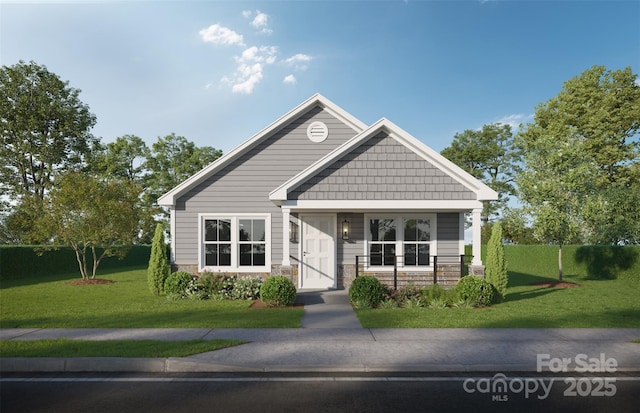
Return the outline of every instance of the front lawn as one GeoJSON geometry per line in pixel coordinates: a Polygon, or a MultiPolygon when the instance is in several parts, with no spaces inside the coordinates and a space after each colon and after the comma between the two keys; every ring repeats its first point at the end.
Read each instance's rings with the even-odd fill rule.
{"type": "Polygon", "coordinates": [[[148,289],[146,268],[114,270],[98,277],[115,281],[111,284],[89,285],[71,285],[67,282],[79,279],[79,274],[58,275],[2,280],[0,291],[0,328],[296,328],[301,326],[302,307],[250,309],[251,301],[219,301],[211,300],[193,301],[189,300],[169,301],[163,296],[155,297],[148,289]]]}
{"type": "Polygon", "coordinates": [[[245,342],[238,340],[227,340],[221,339],[208,341],[203,339],[180,341],[145,340],[111,340],[105,341],[61,339],[31,340],[0,340],[0,357],[114,357],[137,358],[155,358],[184,357],[238,345],[245,342]]]}
{"type": "Polygon", "coordinates": [[[435,309],[429,308],[361,309],[355,310],[364,328],[598,328],[640,328],[640,283],[637,276],[626,276],[615,279],[595,280],[579,276],[565,276],[565,281],[581,284],[579,288],[548,288],[532,285],[533,282],[552,281],[554,279],[510,271],[508,292],[505,302],[485,308],[455,308],[435,309]]]}

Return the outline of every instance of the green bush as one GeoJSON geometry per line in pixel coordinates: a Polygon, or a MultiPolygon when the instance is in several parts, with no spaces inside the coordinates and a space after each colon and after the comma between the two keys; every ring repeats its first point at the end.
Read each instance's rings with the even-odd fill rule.
{"type": "Polygon", "coordinates": [[[498,301],[503,299],[506,295],[507,289],[508,278],[504,247],[502,241],[502,228],[499,222],[493,225],[490,238],[487,249],[486,267],[485,271],[486,279],[489,282],[495,287],[497,294],[496,298],[498,301]]]}
{"type": "Polygon", "coordinates": [[[376,308],[385,297],[386,289],[375,276],[361,276],[354,279],[349,289],[349,296],[351,303],[361,305],[364,301],[370,308],[376,308]]]}
{"type": "Polygon", "coordinates": [[[390,297],[396,301],[399,306],[401,306],[405,303],[410,300],[416,300],[421,298],[421,288],[415,285],[409,284],[398,289],[390,294],[390,297]]]}
{"type": "Polygon", "coordinates": [[[185,271],[179,271],[169,275],[165,281],[164,290],[166,294],[170,299],[185,298],[187,289],[189,285],[193,280],[193,276],[189,273],[185,271]]]}
{"type": "Polygon", "coordinates": [[[154,295],[159,296],[163,291],[165,281],[171,271],[167,257],[167,251],[164,239],[164,230],[162,224],[158,223],[155,230],[148,267],[147,274],[148,284],[151,291],[154,295]]]}
{"type": "Polygon", "coordinates": [[[494,286],[485,279],[477,276],[470,275],[462,278],[457,282],[456,289],[460,298],[474,305],[483,306],[488,306],[495,302],[497,294],[494,286]]]}
{"type": "Polygon", "coordinates": [[[231,298],[235,300],[254,300],[260,298],[260,293],[262,282],[262,278],[250,277],[242,277],[236,279],[231,292],[231,298]]]}
{"type": "Polygon", "coordinates": [[[282,275],[270,276],[265,280],[260,289],[260,299],[266,306],[289,306],[294,304],[297,292],[293,282],[288,278],[282,275]]]}
{"type": "Polygon", "coordinates": [[[225,298],[224,289],[224,283],[227,277],[223,274],[217,273],[204,272],[199,274],[198,282],[202,287],[206,293],[209,298],[216,300],[221,300],[225,298]]]}

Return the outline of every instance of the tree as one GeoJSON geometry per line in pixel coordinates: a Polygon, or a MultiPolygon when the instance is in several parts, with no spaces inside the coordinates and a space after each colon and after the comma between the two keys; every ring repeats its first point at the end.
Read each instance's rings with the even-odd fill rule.
{"type": "Polygon", "coordinates": [[[165,241],[164,240],[164,230],[162,224],[158,223],[155,230],[148,269],[148,282],[151,292],[157,296],[161,294],[164,288],[165,281],[170,273],[170,269],[167,258],[165,241]]]}
{"type": "Polygon", "coordinates": [[[110,256],[124,257],[131,246],[138,229],[139,211],[138,201],[141,189],[134,183],[124,180],[106,180],[78,172],[67,172],[60,179],[56,186],[45,199],[44,210],[35,227],[38,232],[50,236],[53,247],[68,245],[75,251],[82,279],[95,278],[97,269],[103,258],[110,256]],[[92,259],[92,268],[88,267],[90,258],[92,259]],[[87,256],[90,250],[91,257],[87,256]]]}
{"type": "Polygon", "coordinates": [[[467,130],[455,135],[451,145],[443,150],[441,154],[498,192],[499,196],[498,201],[486,203],[484,214],[486,220],[504,208],[510,197],[515,194],[514,181],[521,155],[514,143],[514,138],[510,126],[505,124],[491,124],[483,126],[481,130],[467,130]]]}
{"type": "Polygon", "coordinates": [[[487,259],[485,271],[486,279],[495,287],[500,299],[504,299],[506,295],[508,280],[507,266],[505,257],[502,234],[502,228],[500,223],[496,222],[492,228],[492,233],[487,248],[487,259]]]}
{"type": "Polygon", "coordinates": [[[111,142],[104,145],[100,144],[93,153],[89,165],[90,169],[102,175],[114,178],[122,178],[142,184],[145,173],[145,162],[150,153],[146,144],[140,137],[133,135],[126,135],[116,138],[115,142],[111,142]]]}
{"type": "Polygon", "coordinates": [[[518,178],[519,192],[534,220],[534,233],[541,241],[559,244],[559,279],[562,280],[562,246],[568,243],[589,240],[593,242],[618,241],[630,238],[618,219],[606,222],[602,215],[607,212],[605,205],[616,205],[609,211],[637,216],[640,204],[624,202],[621,198],[627,193],[636,194],[638,179],[639,146],[637,136],[640,125],[640,89],[630,68],[612,72],[601,66],[595,66],[567,82],[557,96],[537,106],[533,123],[527,125],[518,135],[517,142],[524,152],[524,170],[518,178]]]}
{"type": "Polygon", "coordinates": [[[0,71],[0,186],[4,194],[16,199],[22,196],[32,195],[41,200],[51,187],[54,175],[79,166],[96,140],[90,132],[96,121],[88,106],[81,102],[79,98],[80,90],[71,87],[56,75],[34,62],[26,63],[21,60],[18,64],[11,66],[3,66],[0,71]]]}
{"type": "MultiPolygon", "coordinates": [[[[535,151],[539,141],[547,141],[545,151],[568,151],[567,144],[572,144],[571,150],[593,171],[581,177],[584,181],[575,183],[574,187],[584,186],[589,188],[575,212],[581,221],[582,230],[581,240],[596,243],[627,243],[631,238],[628,229],[638,234],[638,222],[629,226],[617,215],[636,216],[640,215],[640,204],[629,202],[624,194],[637,194],[640,183],[639,175],[640,149],[638,134],[640,127],[640,87],[637,83],[637,77],[628,67],[622,70],[611,71],[602,66],[595,66],[567,81],[558,95],[537,107],[534,121],[520,134],[519,141],[526,152],[535,151]],[[607,213],[617,214],[614,220],[607,213]]],[[[527,162],[527,168],[537,169],[541,167],[535,159],[537,155],[533,154],[527,162]]],[[[567,181],[563,175],[556,175],[554,179],[567,181]]],[[[563,173],[561,169],[554,173],[563,173]]]]}
{"type": "Polygon", "coordinates": [[[145,195],[149,204],[155,204],[158,198],[192,175],[199,171],[222,155],[222,151],[207,146],[199,147],[184,137],[173,134],[164,137],[160,137],[157,142],[153,144],[146,164],[149,174],[146,180],[146,186],[147,190],[145,195]]]}
{"type": "MultiPolygon", "coordinates": [[[[518,181],[520,197],[525,204],[524,210],[533,218],[534,235],[539,241],[558,244],[558,279],[562,282],[562,246],[582,240],[585,229],[581,210],[588,195],[593,192],[595,168],[583,149],[578,137],[571,134],[571,129],[559,124],[556,130],[548,130],[548,134],[540,135],[537,139],[526,141],[525,169],[520,173],[518,181]]],[[[522,136],[526,140],[526,132],[522,136]]]]}
{"type": "Polygon", "coordinates": [[[537,242],[533,234],[533,229],[528,224],[526,214],[522,209],[516,208],[507,208],[503,210],[503,214],[500,222],[502,227],[503,239],[514,244],[536,244],[537,242]]]}

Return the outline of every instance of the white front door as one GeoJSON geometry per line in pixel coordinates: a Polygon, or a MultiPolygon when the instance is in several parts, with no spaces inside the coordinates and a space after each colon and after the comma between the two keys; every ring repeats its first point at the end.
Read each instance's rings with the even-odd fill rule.
{"type": "Polygon", "coordinates": [[[336,284],[335,251],[335,243],[334,236],[336,232],[335,225],[336,217],[329,215],[306,215],[301,217],[302,223],[302,261],[301,288],[335,288],[336,284]]]}

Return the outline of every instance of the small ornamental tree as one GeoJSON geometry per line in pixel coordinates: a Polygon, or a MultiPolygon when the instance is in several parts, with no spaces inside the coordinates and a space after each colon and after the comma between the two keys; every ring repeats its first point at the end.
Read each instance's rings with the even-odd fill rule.
{"type": "Polygon", "coordinates": [[[485,272],[487,281],[491,283],[495,287],[500,299],[505,297],[507,289],[508,277],[504,249],[502,242],[502,228],[500,223],[495,223],[492,228],[491,236],[488,245],[487,256],[487,260],[485,272]]]}
{"type": "Polygon", "coordinates": [[[158,223],[156,227],[155,234],[153,240],[148,270],[148,281],[149,287],[152,293],[158,296],[163,292],[165,282],[170,273],[170,269],[167,258],[165,242],[164,241],[164,232],[162,224],[158,223]]]}

